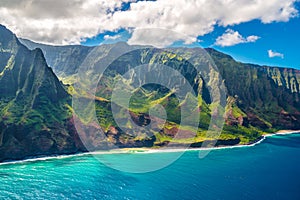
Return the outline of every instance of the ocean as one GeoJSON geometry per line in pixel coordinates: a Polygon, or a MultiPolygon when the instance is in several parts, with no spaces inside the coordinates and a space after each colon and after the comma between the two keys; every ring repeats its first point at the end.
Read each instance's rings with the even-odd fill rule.
{"type": "Polygon", "coordinates": [[[62,158],[54,158],[43,160],[36,160],[0,165],[0,199],[107,199],[111,200],[118,199],[205,199],[226,199],[230,200],[255,199],[281,199],[300,200],[300,134],[291,134],[289,135],[276,135],[265,139],[262,143],[249,147],[230,148],[213,150],[203,158],[199,158],[199,151],[187,151],[173,163],[159,170],[146,173],[131,173],[117,170],[108,166],[110,161],[114,161],[121,166],[130,169],[136,165],[145,162],[147,167],[154,159],[163,161],[173,156],[174,152],[162,153],[142,153],[120,154],[79,155],[62,158]],[[106,160],[105,165],[98,160],[106,160]]]}

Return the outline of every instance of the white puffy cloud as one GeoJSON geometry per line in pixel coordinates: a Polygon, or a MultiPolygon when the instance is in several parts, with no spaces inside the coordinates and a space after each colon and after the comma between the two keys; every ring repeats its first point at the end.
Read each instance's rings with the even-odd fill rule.
{"type": "Polygon", "coordinates": [[[19,37],[26,38],[39,42],[51,44],[78,44],[86,38],[90,38],[104,31],[102,24],[104,24],[116,9],[120,8],[123,2],[127,2],[131,0],[51,0],[1,0],[0,7],[0,23],[6,26],[19,36],[19,37]]]}
{"type": "Polygon", "coordinates": [[[284,54],[276,52],[272,50],[268,50],[268,56],[271,58],[278,57],[283,59],[284,58],[284,54]]]}
{"type": "Polygon", "coordinates": [[[104,38],[104,40],[116,40],[122,37],[120,36],[122,35],[116,35],[112,36],[110,35],[106,35],[102,38],[104,38]]]}
{"type": "Polygon", "coordinates": [[[197,40],[197,39],[181,33],[172,30],[159,28],[138,28],[133,31],[131,38],[128,41],[129,44],[134,45],[149,45],[161,48],[164,47],[168,46],[172,44],[176,41],[184,41],[184,44],[188,45],[198,41],[197,40]]]}
{"type": "Polygon", "coordinates": [[[242,43],[247,43],[254,42],[260,38],[260,37],[253,35],[249,36],[245,38],[237,31],[233,31],[232,29],[227,29],[225,33],[222,36],[218,37],[215,43],[215,45],[225,47],[229,46],[233,46],[242,43]]]}
{"type": "MultiPolygon", "coordinates": [[[[27,38],[39,42],[55,44],[78,44],[86,38],[90,38],[106,31],[115,31],[123,28],[128,29],[133,31],[133,36],[130,40],[131,43],[136,43],[142,39],[136,34],[141,34],[141,29],[145,28],[150,29],[168,29],[174,31],[178,37],[172,38],[173,34],[169,35],[163,33],[164,37],[160,37],[156,39],[156,43],[168,43],[177,40],[182,40],[187,43],[195,41],[198,36],[204,35],[213,31],[216,25],[224,26],[233,25],[257,19],[264,23],[268,23],[280,21],[287,21],[298,14],[294,4],[298,0],[207,0],[167,0],[147,1],[125,0],[1,0],[0,7],[0,23],[5,25],[13,31],[20,37],[27,38]],[[130,9],[123,11],[120,9],[123,2],[131,2],[130,9]]],[[[143,34],[143,43],[151,43],[153,39],[153,34],[143,34]]]]}

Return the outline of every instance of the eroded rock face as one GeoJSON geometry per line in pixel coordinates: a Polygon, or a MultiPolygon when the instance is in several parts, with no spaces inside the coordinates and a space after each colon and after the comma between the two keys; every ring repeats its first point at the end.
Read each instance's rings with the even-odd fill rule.
{"type": "MultiPolygon", "coordinates": [[[[112,90],[111,84],[116,76],[121,75],[135,66],[153,62],[168,65],[183,75],[196,93],[202,94],[201,99],[203,105],[196,109],[201,110],[199,127],[204,130],[208,128],[211,115],[210,105],[212,100],[209,93],[209,86],[223,82],[227,90],[227,103],[225,125],[229,132],[240,128],[249,129],[253,127],[263,131],[272,129],[300,129],[300,95],[299,70],[264,67],[236,62],[233,58],[212,49],[206,49],[216,64],[218,71],[210,66],[208,60],[203,55],[203,48],[187,49],[178,48],[172,49],[172,53],[146,47],[141,49],[122,43],[92,47],[73,46],[59,47],[36,44],[29,41],[23,41],[31,50],[22,45],[16,37],[4,27],[0,25],[0,110],[1,114],[0,125],[0,161],[8,159],[21,159],[27,156],[59,154],[86,151],[86,146],[90,150],[106,149],[116,147],[150,147],[154,145],[161,146],[167,145],[168,141],[157,141],[155,134],[160,134],[164,137],[174,137],[178,131],[178,124],[180,124],[180,105],[176,103],[174,94],[168,94],[165,89],[153,84],[142,89],[148,92],[149,97],[160,93],[159,99],[168,112],[168,126],[161,127],[163,120],[158,117],[151,119],[147,111],[138,109],[130,113],[132,121],[142,128],[133,130],[130,125],[122,129],[115,124],[111,115],[110,101],[109,96],[112,90]],[[71,97],[56,76],[57,75],[64,80],[72,80],[87,57],[92,51],[95,59],[89,59],[88,73],[92,75],[91,82],[99,73],[93,64],[101,63],[113,48],[132,50],[129,54],[121,57],[112,63],[109,70],[105,72],[107,76],[98,84],[97,99],[97,114],[99,122],[103,124],[104,134],[100,135],[96,133],[100,127],[94,123],[89,123],[79,127],[80,136],[75,128],[71,110],[67,107],[71,104],[71,97]],[[189,62],[176,55],[182,53],[202,69],[200,77],[189,62]],[[151,123],[151,134],[142,129],[151,123]],[[87,144],[82,144],[82,140],[87,141],[87,144]],[[48,67],[46,61],[52,68],[48,67]]],[[[240,138],[228,137],[232,139],[219,140],[216,145],[235,145],[241,142],[240,138]]],[[[160,79],[167,79],[170,74],[165,74],[158,70],[155,76],[160,79]]],[[[185,130],[183,139],[194,136],[193,132],[185,130]]],[[[253,138],[259,138],[259,133],[251,133],[253,138]]],[[[197,147],[202,144],[202,142],[191,145],[197,147]]],[[[244,131],[237,133],[247,135],[244,131]]],[[[135,103],[140,103],[137,97],[135,103]]],[[[129,119],[125,119],[125,125],[129,119]]],[[[138,75],[133,73],[132,77],[138,75]]],[[[172,144],[179,146],[183,144],[172,144]]]]}
{"type": "Polygon", "coordinates": [[[46,155],[68,153],[72,153],[85,150],[80,143],[76,132],[71,120],[72,114],[65,105],[70,103],[71,98],[65,90],[63,86],[52,71],[52,69],[48,67],[41,50],[37,49],[30,51],[18,41],[15,35],[4,27],[0,26],[0,102],[0,110],[1,114],[0,123],[0,161],[11,159],[21,159],[28,156],[46,155]]]}
{"type": "MultiPolygon", "coordinates": [[[[298,129],[300,120],[299,111],[300,107],[299,76],[300,70],[262,66],[240,63],[235,61],[232,57],[225,55],[212,49],[207,49],[218,67],[221,75],[224,80],[228,92],[228,96],[235,98],[235,105],[242,111],[241,116],[243,115],[243,124],[250,124],[263,130],[268,128],[283,129],[298,129]],[[281,114],[283,110],[285,114],[281,114]]],[[[236,116],[232,117],[229,113],[228,120],[229,125],[234,124],[240,124],[241,120],[236,116]]]]}
{"type": "Polygon", "coordinates": [[[59,77],[65,77],[77,73],[78,67],[79,66],[83,63],[86,57],[93,49],[93,47],[86,47],[77,45],[65,46],[52,46],[35,43],[28,40],[22,39],[20,39],[20,42],[25,45],[25,46],[31,50],[38,48],[42,50],[45,56],[45,58],[48,64],[59,77]]]}
{"type": "Polygon", "coordinates": [[[286,88],[293,93],[300,93],[300,70],[293,69],[279,68],[275,68],[265,67],[265,69],[267,72],[269,77],[274,81],[276,85],[281,86],[286,88]]]}
{"type": "MultiPolygon", "coordinates": [[[[299,93],[300,95],[300,72],[299,70],[244,64],[235,61],[232,57],[216,51],[213,49],[206,49],[218,68],[221,77],[224,82],[228,92],[228,96],[237,97],[236,105],[241,109],[244,115],[238,116],[229,116],[226,123],[230,126],[243,125],[245,120],[251,124],[256,124],[260,128],[270,127],[277,128],[283,128],[282,123],[288,126],[284,128],[298,127],[295,123],[285,116],[279,114],[283,110],[295,118],[298,124],[300,119],[297,114],[299,110],[300,104],[299,93]],[[270,119],[263,113],[273,113],[270,119]]],[[[113,48],[126,49],[133,52],[111,65],[111,70],[121,74],[133,67],[151,61],[165,62],[190,78],[190,82],[197,91],[202,93],[202,97],[206,103],[210,104],[210,98],[207,83],[212,82],[217,82],[220,80],[211,80],[209,75],[213,69],[207,66],[207,61],[199,56],[204,54],[201,49],[184,49],[176,48],[171,50],[174,54],[184,51],[187,57],[195,63],[202,65],[202,77],[195,79],[193,68],[188,66],[188,62],[184,68],[180,63],[176,65],[176,55],[165,53],[161,53],[154,49],[144,47],[139,50],[123,43],[90,48],[75,46],[57,47],[38,44],[28,41],[21,41],[32,49],[38,47],[42,49],[45,54],[46,60],[54,69],[56,73],[67,77],[76,74],[78,69],[91,52],[98,54],[97,58],[93,59],[95,63],[89,63],[92,65],[102,60],[109,52],[113,48]]],[[[102,90],[110,91],[110,88],[106,85],[101,83],[99,86],[106,88],[102,90]]],[[[91,68],[89,72],[91,74],[95,73],[96,69],[91,68]]],[[[161,74],[157,74],[157,77],[163,78],[161,74]]]]}
{"type": "Polygon", "coordinates": [[[67,132],[63,129],[58,129],[47,131],[46,130],[42,131],[29,129],[25,127],[19,126],[10,126],[9,128],[5,127],[0,127],[3,131],[3,142],[0,148],[0,160],[16,160],[34,156],[41,156],[59,154],[68,154],[86,151],[82,144],[76,132],[67,132]]]}

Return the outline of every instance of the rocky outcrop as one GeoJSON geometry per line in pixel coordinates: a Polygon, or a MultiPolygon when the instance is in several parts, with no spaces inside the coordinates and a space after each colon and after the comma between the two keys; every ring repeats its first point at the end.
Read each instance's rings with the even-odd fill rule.
{"type": "Polygon", "coordinates": [[[300,70],[283,68],[269,67],[264,67],[269,77],[274,81],[276,85],[280,87],[284,87],[293,93],[300,93],[300,70]]]}
{"type": "Polygon", "coordinates": [[[235,138],[237,139],[217,140],[209,140],[204,143],[205,142],[197,142],[189,144],[188,143],[168,142],[163,142],[156,145],[162,147],[175,148],[188,148],[186,147],[193,148],[208,148],[215,147],[232,146],[239,145],[241,141],[239,138],[235,138]]]}
{"type": "Polygon", "coordinates": [[[228,115],[228,124],[231,121],[235,124],[239,123],[238,117],[243,115],[243,120],[248,124],[263,130],[270,128],[281,129],[299,129],[300,119],[299,113],[300,109],[299,76],[299,70],[271,67],[265,67],[249,64],[245,64],[237,62],[231,57],[223,54],[213,49],[207,49],[218,67],[221,75],[224,80],[228,92],[228,96],[235,99],[235,104],[241,112],[231,120],[232,115],[228,115]]]}
{"type": "Polygon", "coordinates": [[[41,50],[37,49],[31,51],[21,44],[13,33],[12,33],[4,27],[0,26],[0,102],[0,111],[1,115],[0,122],[0,161],[12,159],[21,159],[25,157],[31,156],[73,153],[84,150],[72,123],[72,114],[67,106],[70,102],[71,98],[59,80],[48,66],[41,50]]]}
{"type": "Polygon", "coordinates": [[[45,56],[47,62],[50,67],[54,70],[55,74],[59,76],[60,77],[64,77],[72,75],[73,75],[78,72],[77,71],[79,67],[83,62],[87,56],[93,49],[92,47],[88,47],[76,45],[68,46],[53,46],[35,43],[31,41],[24,39],[20,39],[20,42],[25,45],[25,46],[31,50],[38,48],[42,50],[45,56]]]}
{"type": "MultiPolygon", "coordinates": [[[[225,84],[227,92],[227,102],[223,134],[230,136],[216,141],[218,146],[236,145],[247,140],[251,142],[261,138],[261,132],[268,132],[280,129],[300,129],[299,70],[270,67],[265,67],[237,62],[231,57],[213,49],[207,49],[195,48],[191,49],[175,48],[169,50],[161,50],[149,47],[136,47],[121,43],[93,47],[71,46],[59,47],[39,44],[26,40],[21,40],[28,48],[21,44],[14,34],[0,25],[0,110],[1,114],[0,123],[0,161],[11,159],[20,159],[30,156],[72,153],[89,150],[107,149],[115,146],[122,147],[140,147],[165,146],[177,134],[182,117],[180,111],[181,105],[188,105],[193,101],[201,102],[201,106],[192,109],[200,110],[199,137],[202,142],[203,132],[210,126],[212,102],[214,97],[209,91],[213,87],[220,87],[221,83],[225,84]],[[178,83],[174,88],[168,89],[156,84],[149,84],[135,91],[136,97],[132,97],[130,101],[134,107],[130,112],[131,121],[142,128],[133,129],[127,118],[121,119],[126,127],[118,127],[111,113],[110,97],[113,89],[114,83],[121,75],[137,66],[143,65],[148,63],[157,63],[161,65],[166,65],[185,76],[184,80],[177,77],[178,83]],[[97,87],[96,112],[101,127],[89,122],[88,112],[83,116],[72,118],[71,97],[66,91],[67,86],[63,85],[56,76],[69,83],[69,89],[71,89],[80,66],[85,67],[86,73],[91,75],[90,79],[84,81],[94,83],[101,71],[97,66],[104,67],[108,57],[121,49],[129,52],[110,63],[97,87]],[[183,102],[176,101],[175,89],[184,83],[189,83],[196,94],[201,94],[196,100],[186,95],[183,102]],[[164,120],[158,115],[154,118],[149,116],[146,104],[151,106],[158,103],[165,108],[167,116],[166,126],[160,127],[164,120]],[[74,129],[75,120],[79,121],[79,133],[74,129]],[[103,135],[96,134],[99,128],[103,129],[103,135]],[[210,59],[214,61],[217,67],[211,66],[210,59]],[[195,66],[202,70],[200,74],[195,70],[195,66]],[[150,132],[143,130],[144,126],[150,128],[150,132]],[[207,57],[207,51],[211,58],[207,57]]],[[[178,138],[179,143],[171,143],[175,147],[180,147],[186,143],[185,139],[195,137],[187,125],[182,130],[182,137],[178,138]]],[[[158,65],[152,65],[155,70],[154,77],[161,80],[168,80],[175,74],[165,73],[161,70],[158,65]]],[[[85,91],[73,91],[79,98],[88,99],[93,97],[88,92],[90,88],[85,88],[85,91]]],[[[133,72],[129,78],[123,82],[130,85],[139,72],[133,72]]],[[[153,77],[146,76],[136,81],[144,83],[153,77]]],[[[200,147],[203,143],[193,143],[191,147],[200,147]]]]}

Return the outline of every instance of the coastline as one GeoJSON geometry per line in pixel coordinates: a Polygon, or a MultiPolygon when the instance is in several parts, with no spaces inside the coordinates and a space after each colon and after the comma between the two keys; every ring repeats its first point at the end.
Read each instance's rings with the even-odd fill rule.
{"type": "Polygon", "coordinates": [[[269,135],[280,135],[293,134],[300,133],[300,130],[281,130],[279,131],[275,132],[277,133],[270,134],[266,134],[269,135]]]}
{"type": "Polygon", "coordinates": [[[0,166],[4,165],[15,164],[20,164],[30,162],[45,161],[55,159],[62,159],[75,157],[80,156],[93,155],[97,155],[120,154],[142,154],[165,153],[172,153],[190,151],[206,151],[229,149],[237,148],[252,147],[257,145],[261,143],[268,137],[276,136],[277,135],[281,135],[300,134],[300,130],[281,130],[274,133],[264,135],[256,141],[252,143],[240,145],[241,144],[235,145],[221,146],[217,147],[205,148],[201,147],[197,148],[172,148],[166,149],[142,148],[144,147],[138,148],[125,148],[115,149],[103,151],[88,152],[78,153],[66,155],[60,155],[46,156],[34,157],[26,158],[22,160],[17,160],[7,161],[0,163],[0,166]]]}

